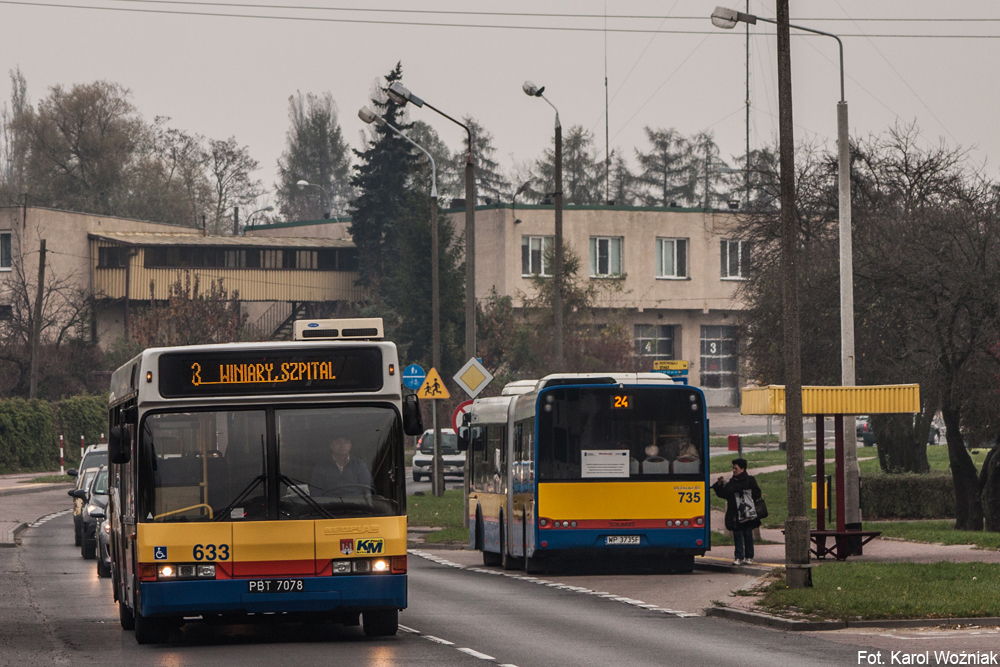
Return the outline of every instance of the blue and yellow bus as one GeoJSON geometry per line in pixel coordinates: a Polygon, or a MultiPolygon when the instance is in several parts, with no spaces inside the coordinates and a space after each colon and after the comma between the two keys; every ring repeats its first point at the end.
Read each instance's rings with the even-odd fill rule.
{"type": "Polygon", "coordinates": [[[470,449],[469,511],[471,547],[482,551],[484,564],[534,571],[570,557],[638,557],[674,572],[691,572],[695,555],[703,555],[710,547],[708,487],[708,427],[704,394],[697,388],[679,384],[659,373],[615,373],[607,374],[558,374],[506,386],[501,396],[476,400],[468,413],[461,443],[470,449]]]}
{"type": "Polygon", "coordinates": [[[109,425],[111,551],[113,589],[123,629],[134,629],[138,643],[159,643],[187,620],[305,619],[320,616],[354,626],[362,622],[367,636],[396,634],[399,610],[407,606],[406,522],[403,435],[423,432],[415,398],[403,400],[395,344],[383,340],[381,319],[298,321],[293,342],[232,344],[148,349],[114,372],[111,383],[109,425]]]}

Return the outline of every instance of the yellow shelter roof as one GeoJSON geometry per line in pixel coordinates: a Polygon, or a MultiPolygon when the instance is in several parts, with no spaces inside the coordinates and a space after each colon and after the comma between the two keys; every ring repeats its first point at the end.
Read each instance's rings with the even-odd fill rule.
{"type": "MultiPolygon", "coordinates": [[[[896,413],[920,413],[919,384],[914,384],[900,385],[858,386],[853,387],[831,386],[802,386],[803,415],[822,414],[826,415],[847,414],[862,415],[896,413]]],[[[762,387],[749,387],[741,389],[741,415],[785,415],[785,388],[782,384],[762,387]]]]}

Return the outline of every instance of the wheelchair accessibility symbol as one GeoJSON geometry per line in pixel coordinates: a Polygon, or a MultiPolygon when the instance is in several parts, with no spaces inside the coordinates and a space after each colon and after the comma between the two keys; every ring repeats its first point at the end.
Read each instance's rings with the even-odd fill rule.
{"type": "Polygon", "coordinates": [[[168,556],[167,547],[163,546],[154,547],[154,556],[155,560],[167,560],[168,556]]]}

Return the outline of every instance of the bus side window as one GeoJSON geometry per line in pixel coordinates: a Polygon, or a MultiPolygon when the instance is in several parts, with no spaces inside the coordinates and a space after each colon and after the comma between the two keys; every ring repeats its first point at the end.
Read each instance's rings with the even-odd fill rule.
{"type": "Polygon", "coordinates": [[[477,426],[471,428],[471,441],[470,445],[472,460],[472,465],[471,469],[472,473],[471,485],[474,490],[479,491],[483,491],[486,474],[485,455],[485,436],[483,427],[477,426]]]}

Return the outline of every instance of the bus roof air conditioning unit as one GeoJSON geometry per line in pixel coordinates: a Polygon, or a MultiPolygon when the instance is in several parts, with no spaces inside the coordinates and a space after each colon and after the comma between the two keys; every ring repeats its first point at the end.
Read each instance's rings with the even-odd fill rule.
{"type": "Polygon", "coordinates": [[[295,320],[294,325],[294,333],[293,340],[297,341],[308,340],[380,340],[384,338],[383,318],[356,318],[354,319],[335,319],[295,320]]]}

